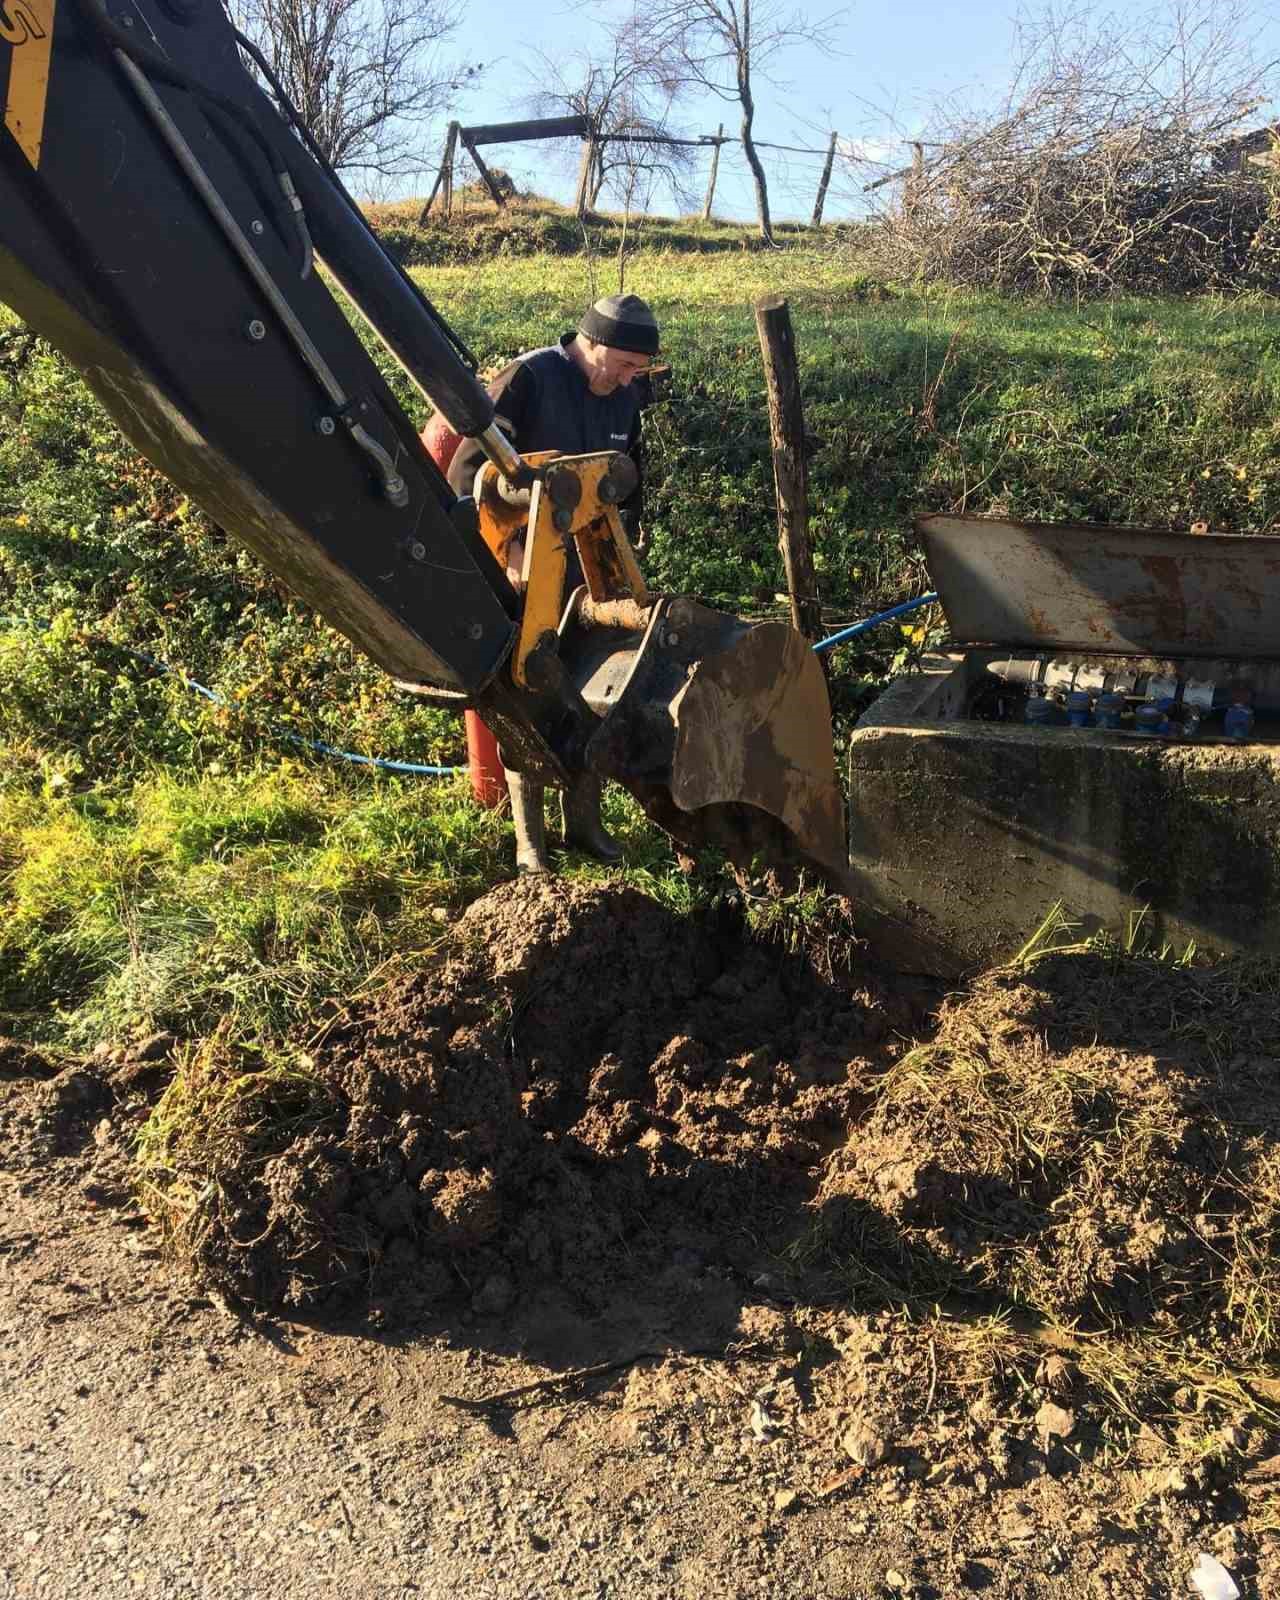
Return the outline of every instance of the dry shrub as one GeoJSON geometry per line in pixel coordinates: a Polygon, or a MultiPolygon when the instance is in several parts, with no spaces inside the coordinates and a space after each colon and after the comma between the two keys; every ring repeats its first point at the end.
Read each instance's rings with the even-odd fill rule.
{"type": "Polygon", "coordinates": [[[918,142],[915,166],[881,191],[892,198],[866,248],[883,271],[933,280],[1052,294],[1090,295],[1121,289],[1151,292],[1252,288],[1272,290],[1280,283],[1280,224],[1275,186],[1268,171],[1248,159],[1276,146],[1268,130],[1258,128],[1259,108],[1271,98],[1272,64],[1258,54],[1248,9],[1236,0],[1171,0],[1164,8],[1134,21],[1097,12],[1047,13],[1020,26],[1020,62],[1006,101],[994,114],[976,115],[950,108],[940,111],[929,139],[918,142]]]}

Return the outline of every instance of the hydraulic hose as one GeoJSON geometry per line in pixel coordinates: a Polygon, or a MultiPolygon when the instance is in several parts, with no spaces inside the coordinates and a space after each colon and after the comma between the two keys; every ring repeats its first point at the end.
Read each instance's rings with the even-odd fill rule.
{"type": "Polygon", "coordinates": [[[288,164],[282,153],[275,149],[250,109],[213,89],[137,37],[134,28],[124,26],[109,14],[104,0],[80,0],[90,24],[103,39],[151,77],[187,91],[230,120],[254,141],[275,177],[282,199],[279,209],[283,212],[286,224],[298,232],[302,255],[299,275],[306,279],[311,269],[313,254],[309,228],[288,164]]]}
{"type": "MultiPolygon", "coordinates": [[[[232,33],[238,45],[254,63],[271,89],[276,101],[316,163],[365,229],[372,233],[364,213],[344,185],[316,140],[309,126],[259,47],[233,24],[232,33]]],[[[473,371],[478,368],[478,360],[463,340],[418,287],[399,262],[395,262],[396,268],[419,302],[422,308],[473,371]]]]}

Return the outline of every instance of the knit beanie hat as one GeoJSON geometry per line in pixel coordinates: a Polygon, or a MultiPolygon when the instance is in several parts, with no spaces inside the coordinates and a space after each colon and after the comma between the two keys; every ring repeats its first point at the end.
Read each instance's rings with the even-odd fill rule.
{"type": "Polygon", "coordinates": [[[650,355],[656,354],[659,347],[659,330],[655,317],[646,302],[636,295],[602,297],[585,312],[578,326],[578,332],[610,348],[650,355]]]}

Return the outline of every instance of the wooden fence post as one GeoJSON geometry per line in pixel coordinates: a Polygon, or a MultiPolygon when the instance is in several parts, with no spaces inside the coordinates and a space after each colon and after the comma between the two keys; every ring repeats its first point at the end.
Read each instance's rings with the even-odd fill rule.
{"type": "Polygon", "coordinates": [[[589,206],[591,194],[591,184],[596,148],[596,137],[594,127],[584,139],[581,152],[577,189],[575,200],[575,216],[580,220],[584,217],[589,206]]]}
{"type": "Polygon", "coordinates": [[[913,153],[911,168],[904,187],[902,202],[904,212],[910,214],[918,204],[923,185],[924,163],[924,151],[923,142],[911,140],[913,153]]]}
{"type": "Polygon", "coordinates": [[[793,626],[815,642],[821,635],[821,610],[808,533],[807,470],[805,455],[803,409],[794,336],[787,299],[774,293],[755,300],[754,310],[766,377],[776,490],[779,541],[790,599],[793,626]]]}
{"type": "Polygon", "coordinates": [[[838,134],[832,130],[823,169],[818,187],[813,210],[811,225],[816,228],[820,225],[826,196],[832,172],[838,134]]]}
{"type": "Polygon", "coordinates": [[[463,132],[461,136],[463,145],[474,164],[482,182],[493,200],[498,211],[505,210],[505,200],[486,164],[481,157],[475,143],[463,132]]]}
{"type": "Polygon", "coordinates": [[[713,202],[718,173],[718,166],[721,144],[723,137],[723,122],[718,127],[710,169],[708,185],[703,212],[703,221],[711,220],[713,202]]]}
{"type": "Polygon", "coordinates": [[[437,194],[441,192],[441,209],[446,218],[450,216],[452,203],[452,186],[454,155],[459,131],[458,122],[449,122],[442,160],[433,187],[420,215],[419,221],[420,225],[427,221],[437,194]]]}
{"type": "Polygon", "coordinates": [[[455,166],[460,127],[456,122],[451,125],[445,158],[442,206],[446,219],[451,219],[454,186],[455,166]]]}

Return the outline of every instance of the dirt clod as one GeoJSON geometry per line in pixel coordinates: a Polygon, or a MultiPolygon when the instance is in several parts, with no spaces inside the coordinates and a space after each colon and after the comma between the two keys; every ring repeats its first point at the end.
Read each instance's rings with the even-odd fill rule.
{"type": "Polygon", "coordinates": [[[842,1446],[845,1453],[855,1464],[865,1467],[875,1467],[884,1462],[889,1456],[889,1443],[880,1429],[865,1421],[858,1421],[848,1428],[842,1439],[842,1446]]]}
{"type": "Polygon", "coordinates": [[[32,1100],[33,1145],[55,1155],[66,1154],[79,1149],[92,1137],[95,1128],[112,1106],[114,1097],[110,1084],[98,1073],[89,1069],[69,1067],[40,1086],[32,1100]]]}
{"type": "Polygon", "coordinates": [[[1055,1437],[1061,1440],[1069,1438],[1075,1427],[1075,1416],[1072,1411],[1052,1402],[1046,1402],[1038,1408],[1034,1419],[1036,1430],[1043,1448],[1047,1449],[1050,1443],[1055,1437]]]}
{"type": "Polygon", "coordinates": [[[472,1300],[472,1308],[480,1316],[501,1316],[509,1310],[515,1298],[515,1288],[509,1277],[496,1273],[488,1277],[472,1300]]]}
{"type": "Polygon", "coordinates": [[[20,1041],[0,1035],[0,1080],[44,1079],[54,1076],[59,1069],[37,1050],[20,1041]]]}

